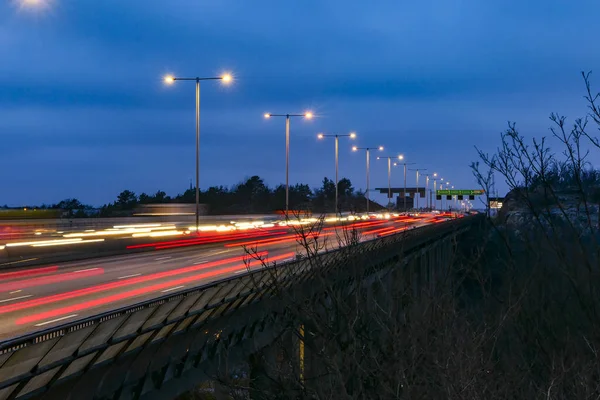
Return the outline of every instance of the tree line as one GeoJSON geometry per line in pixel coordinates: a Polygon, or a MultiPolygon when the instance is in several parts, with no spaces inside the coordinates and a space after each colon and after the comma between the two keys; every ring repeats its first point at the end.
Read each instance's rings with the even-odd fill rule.
{"type": "MultiPolygon", "coordinates": [[[[269,187],[261,177],[255,175],[231,187],[222,186],[213,186],[200,191],[200,203],[207,205],[209,214],[271,213],[285,209],[285,185],[281,184],[273,188],[269,187]]],[[[129,215],[140,205],[179,203],[195,203],[195,189],[191,187],[182,193],[170,197],[166,192],[159,190],[153,194],[144,193],[138,194],[131,190],[123,190],[114,201],[97,208],[82,203],[77,199],[66,199],[51,205],[43,205],[37,208],[56,208],[64,210],[67,215],[73,217],[81,217],[93,215],[104,216],[129,215]]],[[[316,213],[325,212],[330,212],[334,209],[335,197],[335,182],[325,176],[320,187],[311,189],[309,185],[300,183],[289,186],[289,209],[294,210],[309,210],[316,213]]],[[[363,212],[366,208],[366,201],[364,192],[355,189],[349,179],[343,177],[338,183],[338,208],[344,211],[363,212]]],[[[369,208],[374,211],[384,207],[372,201],[369,208]]]]}

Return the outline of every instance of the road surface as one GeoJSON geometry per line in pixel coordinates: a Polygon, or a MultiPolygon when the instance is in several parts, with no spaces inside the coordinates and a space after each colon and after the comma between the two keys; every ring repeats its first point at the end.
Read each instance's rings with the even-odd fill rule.
{"type": "MultiPolygon", "coordinates": [[[[265,254],[267,262],[284,262],[294,259],[299,247],[293,233],[280,232],[275,236],[260,236],[250,239],[245,238],[196,246],[169,247],[159,250],[141,253],[108,257],[0,272],[0,341],[39,331],[67,322],[71,322],[129,305],[184,290],[248,271],[249,256],[243,246],[254,247],[265,254]]],[[[399,218],[354,222],[354,228],[361,232],[364,240],[399,232],[412,226],[421,226],[437,221],[430,216],[423,218],[399,218]]],[[[338,247],[338,239],[343,228],[329,226],[320,231],[321,240],[328,240],[327,244],[329,248],[338,247]]],[[[251,261],[250,268],[260,268],[260,261],[251,261]]]]}

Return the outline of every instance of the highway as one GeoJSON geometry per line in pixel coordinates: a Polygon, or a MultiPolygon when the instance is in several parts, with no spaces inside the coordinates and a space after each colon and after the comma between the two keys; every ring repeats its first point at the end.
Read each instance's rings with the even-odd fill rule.
{"type": "MultiPolygon", "coordinates": [[[[9,242],[32,238],[52,238],[75,232],[86,232],[90,230],[102,230],[116,226],[135,226],[160,224],[164,226],[183,227],[194,225],[195,221],[195,216],[167,215],[165,216],[139,216],[135,217],[95,218],[29,219],[14,219],[0,220],[0,245],[9,242]]],[[[281,216],[274,214],[266,215],[200,215],[200,225],[228,224],[234,220],[240,222],[250,222],[260,220],[268,220],[281,219],[281,216]]]]}
{"type": "MultiPolygon", "coordinates": [[[[257,231],[250,237],[234,233],[215,241],[204,240],[201,244],[195,244],[191,239],[166,241],[160,238],[154,243],[145,246],[153,246],[154,251],[61,263],[57,265],[40,265],[33,267],[0,271],[0,341],[43,330],[67,322],[72,322],[101,313],[180,291],[245,272],[250,268],[261,268],[261,262],[254,260],[247,266],[246,261],[251,260],[244,246],[255,248],[269,263],[276,262],[281,263],[294,259],[297,252],[301,250],[297,242],[297,235],[292,230],[277,227],[257,231]]],[[[362,234],[362,240],[398,233],[410,228],[445,221],[431,214],[424,214],[418,217],[398,217],[348,222],[343,225],[327,225],[318,233],[319,241],[329,249],[339,247],[339,239],[345,229],[355,229],[362,234]]]]}

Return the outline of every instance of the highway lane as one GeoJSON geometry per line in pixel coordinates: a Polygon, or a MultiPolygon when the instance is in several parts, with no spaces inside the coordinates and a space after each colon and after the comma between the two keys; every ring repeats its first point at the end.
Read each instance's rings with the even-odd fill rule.
{"type": "MultiPolygon", "coordinates": [[[[194,287],[247,271],[245,261],[248,257],[242,245],[257,246],[257,250],[268,252],[268,261],[284,262],[293,259],[298,248],[296,238],[288,233],[275,237],[258,237],[252,240],[245,239],[191,247],[175,248],[151,252],[101,258],[11,271],[0,275],[0,340],[6,339],[56,326],[62,323],[74,321],[97,314],[194,287]]],[[[419,226],[432,222],[428,219],[403,219],[360,222],[354,223],[367,240],[381,234],[394,234],[410,226],[419,226]]],[[[327,239],[328,247],[337,247],[341,229],[328,226],[320,233],[321,240],[327,239]]],[[[254,262],[250,265],[259,268],[260,262],[254,262]]]]}

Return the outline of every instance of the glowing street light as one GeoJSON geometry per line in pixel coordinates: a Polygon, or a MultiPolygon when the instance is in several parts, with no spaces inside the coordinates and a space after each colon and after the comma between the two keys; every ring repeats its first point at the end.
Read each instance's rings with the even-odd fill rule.
{"type": "Polygon", "coordinates": [[[266,119],[270,119],[272,117],[286,117],[286,181],[285,186],[286,190],[285,199],[285,214],[287,218],[289,210],[289,164],[290,142],[290,117],[302,117],[309,120],[313,118],[313,113],[308,111],[303,114],[277,114],[265,113],[264,116],[266,119]]]}
{"type": "Polygon", "coordinates": [[[51,0],[13,0],[14,5],[21,11],[32,12],[41,12],[45,9],[50,7],[51,0]]]}
{"type": "Polygon", "coordinates": [[[349,134],[326,134],[320,133],[317,135],[318,139],[323,139],[327,137],[335,137],[335,212],[337,215],[338,209],[338,170],[339,148],[339,137],[348,137],[352,139],[356,138],[356,133],[353,132],[349,134]]]}
{"type": "Polygon", "coordinates": [[[366,205],[366,212],[369,213],[369,202],[370,204],[369,195],[370,172],[370,150],[375,150],[384,151],[384,146],[372,147],[361,147],[353,146],[352,149],[353,151],[364,150],[366,151],[366,205]]]}
{"type": "Polygon", "coordinates": [[[227,84],[228,83],[232,82],[233,78],[231,74],[225,74],[221,76],[222,81],[227,84]]]}
{"type": "Polygon", "coordinates": [[[177,81],[195,81],[196,85],[196,172],[196,210],[195,214],[196,228],[196,233],[198,233],[199,223],[199,214],[200,210],[199,203],[199,174],[200,166],[199,168],[200,146],[199,142],[200,134],[200,82],[208,80],[219,80],[226,84],[230,83],[233,79],[230,74],[225,74],[218,77],[206,77],[202,78],[200,77],[190,78],[176,77],[172,75],[166,75],[163,79],[165,84],[170,85],[174,84],[177,81]]]}
{"type": "MultiPolygon", "coordinates": [[[[394,159],[403,160],[404,156],[403,155],[400,155],[396,156],[378,156],[377,159],[387,159],[388,171],[388,209],[390,208],[389,204],[390,204],[392,196],[391,193],[391,168],[392,164],[391,160],[394,159]]],[[[396,165],[396,163],[393,164],[396,165]]]]}

